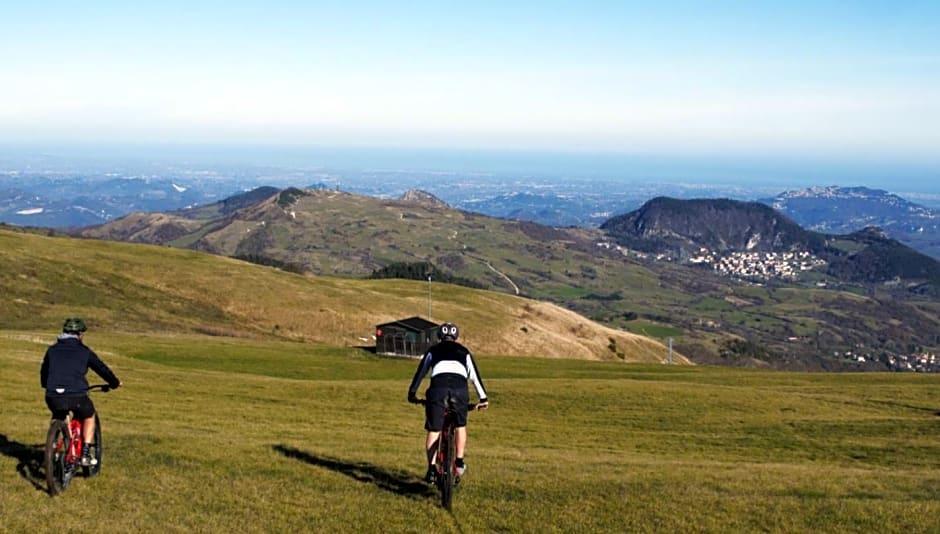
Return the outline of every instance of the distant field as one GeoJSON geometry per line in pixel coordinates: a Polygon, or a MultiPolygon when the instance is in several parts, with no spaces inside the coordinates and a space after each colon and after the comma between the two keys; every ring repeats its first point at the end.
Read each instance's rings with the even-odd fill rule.
{"type": "Polygon", "coordinates": [[[118,532],[428,532],[937,532],[940,505],[940,376],[916,374],[801,374],[700,367],[495,357],[480,358],[493,404],[491,411],[471,415],[469,474],[457,493],[453,515],[439,508],[434,492],[421,482],[422,414],[404,399],[415,361],[379,357],[354,349],[271,340],[244,341],[221,337],[93,334],[87,339],[125,381],[126,389],[94,396],[104,421],[105,460],[100,478],[76,480],[66,494],[53,500],[43,492],[40,456],[47,420],[37,369],[50,333],[0,330],[0,372],[4,378],[4,410],[0,411],[0,530],[12,532],[79,530],[118,532]]]}
{"type": "Polygon", "coordinates": [[[683,331],[674,327],[662,325],[640,320],[641,321],[633,321],[625,323],[624,329],[633,333],[650,337],[658,338],[662,339],[670,337],[677,337],[683,335],[683,331]]]}

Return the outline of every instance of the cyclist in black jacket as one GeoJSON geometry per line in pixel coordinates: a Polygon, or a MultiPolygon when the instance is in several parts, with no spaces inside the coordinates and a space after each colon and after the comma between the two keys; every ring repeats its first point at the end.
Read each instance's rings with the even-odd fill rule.
{"type": "Polygon", "coordinates": [[[448,393],[457,398],[456,463],[459,477],[467,471],[464,459],[467,437],[467,409],[469,401],[468,380],[474,384],[479,400],[476,409],[486,409],[489,405],[486,393],[474,359],[468,349],[456,341],[459,334],[457,326],[451,323],[444,323],[439,327],[438,334],[440,342],[430,348],[419,364],[408,391],[408,401],[414,403],[418,402],[417,391],[425,375],[430,371],[431,379],[430,387],[426,392],[425,414],[426,418],[425,427],[427,431],[426,450],[428,465],[426,479],[429,483],[434,481],[436,470],[434,466],[434,448],[443,426],[443,414],[448,393]]]}
{"type": "Polygon", "coordinates": [[[41,386],[46,389],[45,401],[54,419],[64,419],[71,409],[76,419],[82,420],[84,440],[81,462],[84,466],[97,464],[97,459],[89,455],[89,445],[93,439],[95,427],[95,408],[87,392],[89,386],[84,375],[90,367],[112,388],[119,388],[122,383],[101,359],[83,343],[84,334],[87,330],[85,322],[79,318],[67,318],[63,326],[63,333],[58,336],[56,343],[47,349],[40,370],[41,386]]]}

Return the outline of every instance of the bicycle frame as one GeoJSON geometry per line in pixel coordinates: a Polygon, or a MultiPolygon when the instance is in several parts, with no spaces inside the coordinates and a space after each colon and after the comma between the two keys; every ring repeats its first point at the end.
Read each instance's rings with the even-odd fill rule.
{"type": "MultiPolygon", "coordinates": [[[[438,439],[437,451],[435,455],[438,475],[444,474],[446,461],[445,455],[452,439],[456,445],[456,414],[445,407],[444,422],[440,435],[438,439]]],[[[457,476],[456,464],[452,462],[451,469],[452,475],[457,476]]]]}
{"type": "MultiPolygon", "coordinates": [[[[455,401],[451,396],[445,400],[444,421],[437,445],[437,450],[435,454],[435,461],[437,468],[436,484],[440,490],[442,506],[447,510],[451,510],[452,504],[453,491],[460,479],[456,462],[457,454],[456,446],[457,438],[457,415],[455,401]]],[[[473,404],[468,404],[468,412],[473,411],[477,406],[473,404]]]]}
{"type": "MultiPolygon", "coordinates": [[[[100,468],[101,448],[101,428],[97,413],[94,415],[95,421],[95,432],[93,437],[93,445],[95,453],[95,463],[87,466],[82,465],[82,457],[84,442],[84,421],[75,418],[73,413],[68,412],[63,420],[52,419],[47,437],[44,464],[49,492],[52,496],[58,495],[67,489],[72,479],[81,469],[86,477],[97,475],[100,468]]],[[[109,391],[108,385],[95,385],[88,388],[88,391],[94,390],[109,391]]]]}
{"type": "Polygon", "coordinates": [[[66,462],[71,465],[78,465],[81,459],[83,443],[83,422],[73,418],[70,413],[66,418],[66,423],[69,430],[70,440],[66,458],[66,462]]]}
{"type": "MultiPolygon", "coordinates": [[[[436,469],[435,484],[441,492],[441,504],[446,509],[451,511],[453,491],[459,480],[458,470],[456,465],[457,415],[454,397],[448,396],[444,404],[444,420],[441,431],[438,437],[433,457],[436,469]]],[[[472,404],[467,404],[468,412],[476,410],[478,405],[472,404]]],[[[427,399],[421,399],[413,401],[423,405],[427,405],[427,399]]]]}

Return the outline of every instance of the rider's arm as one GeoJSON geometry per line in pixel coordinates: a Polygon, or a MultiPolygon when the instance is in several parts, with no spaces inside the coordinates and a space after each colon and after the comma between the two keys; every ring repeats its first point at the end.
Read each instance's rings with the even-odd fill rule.
{"type": "Polygon", "coordinates": [[[430,369],[431,365],[431,353],[427,352],[420,362],[408,390],[408,396],[409,402],[417,398],[417,391],[424,377],[430,369]]]}
{"type": "Polygon", "coordinates": [[[481,403],[488,403],[488,398],[483,383],[482,379],[477,369],[475,361],[471,353],[467,352],[467,360],[466,364],[468,372],[468,379],[473,383],[481,403]]]}
{"type": "Polygon", "coordinates": [[[111,388],[118,388],[121,384],[121,382],[105,363],[92,351],[88,351],[91,352],[88,362],[89,367],[97,373],[102,379],[106,381],[111,388]]]}

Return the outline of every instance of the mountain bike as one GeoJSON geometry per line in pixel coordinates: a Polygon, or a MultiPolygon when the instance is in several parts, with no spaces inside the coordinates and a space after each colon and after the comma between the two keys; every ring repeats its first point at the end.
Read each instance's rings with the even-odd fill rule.
{"type": "MultiPolygon", "coordinates": [[[[436,448],[434,454],[434,464],[436,468],[435,483],[441,494],[441,504],[446,510],[451,510],[454,490],[460,479],[456,463],[456,425],[457,421],[456,400],[449,395],[445,402],[444,421],[441,433],[436,443],[436,448]]],[[[468,411],[474,411],[478,405],[474,404],[467,404],[468,411]]],[[[419,404],[426,405],[426,399],[420,399],[419,404]]]]}
{"type": "MultiPolygon", "coordinates": [[[[53,496],[60,494],[67,489],[72,479],[80,470],[85,477],[93,477],[99,473],[102,463],[102,449],[101,426],[97,411],[95,415],[95,428],[93,441],[90,445],[90,454],[96,461],[87,466],[81,465],[82,450],[83,444],[83,422],[74,418],[71,412],[63,419],[53,419],[50,424],[45,445],[44,467],[49,493],[53,496]]],[[[106,392],[111,390],[110,386],[103,384],[89,386],[88,391],[99,390],[106,392]]]]}

